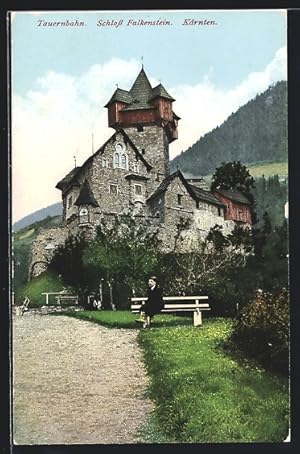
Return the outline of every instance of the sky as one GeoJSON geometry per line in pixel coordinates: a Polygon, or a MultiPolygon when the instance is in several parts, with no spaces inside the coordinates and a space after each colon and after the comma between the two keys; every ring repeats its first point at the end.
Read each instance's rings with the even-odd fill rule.
{"type": "Polygon", "coordinates": [[[80,165],[115,132],[107,125],[107,110],[104,106],[117,87],[129,90],[143,65],[152,86],[162,83],[175,100],[173,110],[181,119],[179,123],[179,138],[170,145],[170,159],[185,150],[202,136],[224,122],[229,115],[277,81],[287,79],[287,39],[286,12],[282,10],[264,10],[214,11],[205,10],[153,11],[110,11],[15,12],[11,14],[12,160],[12,223],[33,212],[61,200],[61,193],[55,186],[75,165],[80,165]],[[73,22],[84,25],[73,26],[60,25],[73,22]],[[152,21],[154,25],[141,25],[142,21],[152,21]]]}

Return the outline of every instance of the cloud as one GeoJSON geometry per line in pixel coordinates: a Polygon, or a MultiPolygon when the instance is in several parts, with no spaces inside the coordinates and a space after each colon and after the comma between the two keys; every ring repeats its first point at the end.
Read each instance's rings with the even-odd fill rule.
{"type": "MultiPolygon", "coordinates": [[[[129,89],[140,69],[140,63],[135,60],[126,61],[121,59],[114,58],[103,64],[95,64],[84,73],[77,77],[50,71],[36,81],[34,88],[24,96],[14,95],[12,99],[12,155],[13,177],[13,222],[38,209],[60,200],[61,194],[55,187],[57,182],[73,168],[75,155],[77,165],[81,165],[91,154],[93,150],[101,146],[114,131],[107,127],[107,112],[104,106],[116,88],[117,83],[120,88],[129,89]]],[[[180,85],[173,87],[166,87],[170,94],[175,97],[174,110],[182,119],[179,123],[179,139],[171,144],[170,151],[171,158],[194,143],[201,136],[223,122],[226,118],[258,93],[264,91],[271,84],[286,77],[286,48],[281,48],[276,54],[273,60],[266,67],[264,71],[249,74],[247,78],[234,88],[226,91],[215,86],[210,81],[211,68],[206,76],[195,86],[180,85]]],[[[159,82],[155,79],[150,79],[153,86],[159,82]]]]}
{"type": "Polygon", "coordinates": [[[104,106],[116,88],[116,79],[122,87],[129,88],[140,68],[139,62],[133,60],[128,62],[120,59],[113,59],[102,65],[94,65],[79,77],[75,77],[50,71],[36,81],[35,87],[23,97],[16,95],[12,97],[12,158],[13,222],[31,212],[61,200],[61,193],[55,187],[56,183],[67,173],[71,170],[74,164],[74,154],[76,157],[77,165],[81,165],[92,153],[94,144],[95,149],[101,145],[113,132],[107,125],[107,112],[104,106]]]}

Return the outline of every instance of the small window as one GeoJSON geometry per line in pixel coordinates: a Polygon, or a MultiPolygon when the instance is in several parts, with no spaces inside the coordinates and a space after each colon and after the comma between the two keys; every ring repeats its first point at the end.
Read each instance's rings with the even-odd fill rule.
{"type": "Polygon", "coordinates": [[[222,214],[221,208],[218,207],[218,216],[221,216],[222,214]]]}
{"type": "Polygon", "coordinates": [[[118,194],[118,186],[115,184],[110,184],[110,193],[112,194],[116,194],[114,195],[118,194]]]}
{"type": "Polygon", "coordinates": [[[137,184],[135,184],[135,194],[138,195],[142,195],[142,186],[137,184]]]}
{"type": "Polygon", "coordinates": [[[115,152],[114,155],[114,166],[115,168],[119,168],[120,166],[120,158],[119,153],[115,152]]]}
{"type": "Polygon", "coordinates": [[[199,209],[200,207],[199,200],[196,200],[196,208],[199,209]]]}
{"type": "Polygon", "coordinates": [[[138,162],[134,163],[133,168],[133,169],[135,173],[139,173],[139,164],[138,162]]]}
{"type": "Polygon", "coordinates": [[[102,166],[103,168],[107,168],[107,160],[104,156],[102,159],[102,166]]]}
{"type": "Polygon", "coordinates": [[[80,224],[87,223],[89,222],[89,212],[87,208],[85,207],[84,207],[80,209],[79,214],[79,220],[80,224]]]}
{"type": "Polygon", "coordinates": [[[138,125],[137,127],[137,131],[139,132],[143,132],[144,131],[144,127],[142,125],[138,125]]]}
{"type": "Polygon", "coordinates": [[[177,197],[177,201],[178,205],[182,205],[182,197],[184,197],[180,194],[178,194],[177,197]]]}
{"type": "Polygon", "coordinates": [[[142,155],[145,155],[145,151],[146,152],[144,148],[140,151],[142,151],[142,155]]]}
{"type": "Polygon", "coordinates": [[[68,208],[71,208],[72,204],[72,197],[71,195],[68,199],[68,208]]]}

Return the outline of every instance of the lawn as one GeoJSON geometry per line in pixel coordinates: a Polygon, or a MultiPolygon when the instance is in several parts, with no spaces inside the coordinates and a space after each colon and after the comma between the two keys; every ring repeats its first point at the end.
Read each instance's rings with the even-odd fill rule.
{"type": "MultiPolygon", "coordinates": [[[[109,311],[103,310],[105,311],[87,311],[69,312],[68,315],[84,320],[86,320],[113,328],[126,328],[139,329],[141,328],[141,324],[134,321],[138,318],[138,314],[133,314],[128,311],[109,311]]],[[[155,315],[151,326],[154,328],[172,326],[193,325],[193,321],[192,317],[179,317],[168,314],[155,315]]]]}
{"type": "MultiPolygon", "coordinates": [[[[234,442],[281,442],[287,437],[289,425],[289,388],[287,379],[270,373],[245,358],[230,354],[221,347],[231,334],[231,321],[227,319],[205,319],[201,328],[193,326],[192,319],[187,317],[178,317],[163,314],[155,317],[153,327],[139,332],[138,341],[143,351],[145,364],[150,380],[147,394],[155,403],[155,412],[144,424],[140,432],[141,441],[149,443],[219,443],[234,442]]],[[[136,316],[127,311],[85,311],[71,314],[74,316],[112,327],[125,328],[141,328],[134,320],[136,316]]]]}
{"type": "MultiPolygon", "coordinates": [[[[150,380],[149,395],[156,403],[156,419],[160,427],[164,427],[167,436],[180,443],[188,442],[192,443],[259,442],[282,442],[288,434],[289,416],[288,380],[271,374],[247,360],[239,361],[222,350],[221,345],[230,334],[231,326],[230,320],[220,319],[205,320],[201,328],[186,327],[168,328],[157,330],[141,331],[139,341],[143,349],[145,361],[150,380]]],[[[146,424],[144,436],[153,443],[153,428],[148,434],[146,424]]]]}

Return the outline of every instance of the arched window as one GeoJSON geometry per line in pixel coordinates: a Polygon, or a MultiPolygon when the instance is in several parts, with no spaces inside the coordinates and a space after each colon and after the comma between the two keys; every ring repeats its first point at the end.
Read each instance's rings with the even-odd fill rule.
{"type": "Polygon", "coordinates": [[[127,167],[127,156],[124,152],[121,156],[121,168],[126,169],[127,167]]]}
{"type": "Polygon", "coordinates": [[[118,152],[115,152],[114,155],[114,166],[115,168],[119,168],[120,166],[120,156],[118,152]]]}

